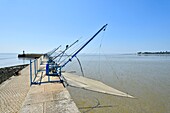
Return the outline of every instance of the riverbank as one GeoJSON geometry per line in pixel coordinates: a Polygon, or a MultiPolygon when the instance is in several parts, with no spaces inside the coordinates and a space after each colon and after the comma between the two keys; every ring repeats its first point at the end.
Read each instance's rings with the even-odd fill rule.
{"type": "Polygon", "coordinates": [[[0,68],[0,84],[6,80],[13,76],[17,76],[20,75],[20,71],[27,66],[29,65],[27,64],[23,64],[25,65],[20,65],[12,66],[8,67],[0,68]]]}

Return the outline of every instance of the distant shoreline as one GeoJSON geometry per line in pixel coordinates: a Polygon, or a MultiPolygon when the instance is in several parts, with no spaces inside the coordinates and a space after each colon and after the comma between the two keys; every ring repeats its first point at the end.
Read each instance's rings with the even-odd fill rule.
{"type": "Polygon", "coordinates": [[[166,51],[164,52],[160,51],[162,52],[139,52],[136,54],[140,55],[144,55],[153,54],[160,55],[165,54],[163,55],[170,54],[170,52],[166,51]]]}

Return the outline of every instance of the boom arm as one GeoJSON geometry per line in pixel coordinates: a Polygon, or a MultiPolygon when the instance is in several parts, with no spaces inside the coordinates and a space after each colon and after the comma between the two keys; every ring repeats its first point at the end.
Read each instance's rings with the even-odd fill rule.
{"type": "Polygon", "coordinates": [[[69,49],[71,47],[80,40],[76,40],[74,43],[67,47],[66,48],[66,49],[59,54],[53,58],[51,59],[54,60],[61,55],[65,53],[65,51],[69,49]]]}
{"type": "Polygon", "coordinates": [[[51,51],[48,55],[49,56],[50,56],[57,50],[62,46],[60,45],[59,47],[51,51]]]}
{"type": "Polygon", "coordinates": [[[97,33],[84,44],[80,49],[71,56],[72,57],[68,59],[61,67],[63,67],[73,59],[85,46],[91,41],[104,29],[105,31],[105,29],[108,24],[107,24],[103,26],[97,33]]]}

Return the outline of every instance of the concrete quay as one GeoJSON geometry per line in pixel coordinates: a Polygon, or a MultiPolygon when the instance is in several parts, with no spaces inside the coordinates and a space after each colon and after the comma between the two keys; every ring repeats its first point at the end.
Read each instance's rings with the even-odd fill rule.
{"type": "MultiPolygon", "coordinates": [[[[49,113],[80,113],[76,105],[72,99],[67,89],[65,88],[64,88],[63,84],[58,82],[48,83],[43,83],[39,85],[34,85],[30,86],[30,66],[28,66],[22,70],[21,71],[19,76],[14,76],[10,78],[11,79],[4,82],[5,83],[0,84],[0,113],[49,113]]],[[[46,81],[48,77],[47,77],[44,72],[44,65],[37,65],[38,69],[43,69],[43,71],[38,72],[40,73],[36,76],[40,76],[43,72],[43,77],[42,81],[46,81]]],[[[51,80],[55,79],[56,80],[60,79],[56,77],[52,77],[51,80]]],[[[38,64],[40,64],[40,59],[38,59],[38,64]]],[[[41,61],[43,61],[42,59],[41,57],[41,61]]],[[[33,64],[32,67],[34,68],[33,64]]]]}

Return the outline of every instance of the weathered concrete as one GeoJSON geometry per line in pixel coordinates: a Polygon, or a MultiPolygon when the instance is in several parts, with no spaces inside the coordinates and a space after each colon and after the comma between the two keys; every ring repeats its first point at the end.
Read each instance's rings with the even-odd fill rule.
{"type": "Polygon", "coordinates": [[[12,77],[8,80],[7,80],[1,84],[0,85],[0,113],[17,113],[20,109],[24,100],[25,100],[25,98],[30,88],[29,83],[29,66],[27,66],[27,67],[22,70],[21,69],[21,74],[18,76],[14,76],[12,77]]]}
{"type": "Polygon", "coordinates": [[[61,83],[46,83],[48,84],[37,85],[31,86],[30,90],[23,105],[22,110],[21,108],[20,113],[40,113],[79,113],[79,111],[74,102],[71,98],[69,93],[66,88],[65,89],[61,83]]]}

